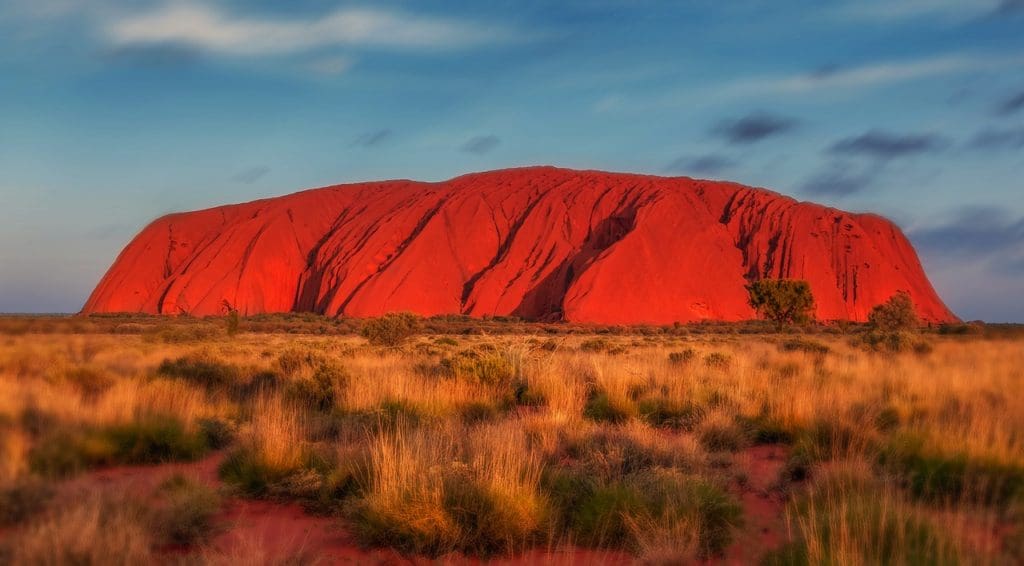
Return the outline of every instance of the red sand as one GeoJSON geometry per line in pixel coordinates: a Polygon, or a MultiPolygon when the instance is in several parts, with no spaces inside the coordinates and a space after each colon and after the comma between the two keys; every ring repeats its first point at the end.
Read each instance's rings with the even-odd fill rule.
{"type": "Polygon", "coordinates": [[[758,564],[767,553],[780,548],[789,538],[784,517],[785,501],[786,497],[777,487],[781,472],[789,453],[789,447],[778,445],[762,445],[749,448],[739,455],[737,463],[747,475],[747,484],[743,486],[733,486],[732,490],[739,499],[743,509],[743,524],[735,533],[732,543],[725,549],[724,555],[708,560],[705,564],[735,565],[758,564]]]}
{"type": "MultiPolygon", "coordinates": [[[[409,565],[443,564],[457,566],[474,566],[482,564],[515,566],[576,564],[618,566],[634,563],[633,556],[623,551],[579,548],[565,545],[533,549],[517,555],[484,560],[455,553],[437,558],[404,555],[390,548],[368,548],[360,545],[344,521],[338,517],[310,515],[297,503],[245,499],[228,495],[214,521],[214,535],[206,550],[175,546],[163,549],[167,556],[183,556],[194,550],[210,553],[231,562],[258,563],[299,563],[298,557],[304,557],[316,564],[409,565]]],[[[80,476],[62,485],[62,497],[75,500],[81,494],[103,489],[127,495],[140,501],[147,501],[162,482],[179,473],[215,488],[224,487],[217,476],[217,469],[223,459],[224,453],[216,453],[197,462],[164,464],[153,466],[120,466],[102,469],[80,476]]]]}
{"type": "Polygon", "coordinates": [[[126,247],[84,306],[83,313],[124,312],[206,315],[223,313],[225,302],[245,314],[298,311],[363,317],[401,310],[424,314],[513,315],[532,320],[561,320],[610,324],[691,322],[707,319],[733,321],[754,318],[743,285],[763,277],[807,279],[813,288],[819,320],[865,320],[870,309],[901,290],[909,292],[924,321],[955,321],[931,286],[910,243],[893,223],[872,214],[852,214],[731,183],[537,167],[468,175],[440,183],[394,181],[341,185],[248,203],[167,216],[153,222],[126,247]]]}

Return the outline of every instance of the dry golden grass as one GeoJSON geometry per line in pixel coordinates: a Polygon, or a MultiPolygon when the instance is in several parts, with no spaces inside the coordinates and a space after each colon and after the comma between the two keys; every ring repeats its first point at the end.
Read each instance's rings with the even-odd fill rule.
{"type": "Polygon", "coordinates": [[[70,564],[102,564],[130,566],[150,564],[154,561],[152,537],[145,524],[142,511],[129,500],[100,493],[54,511],[20,532],[12,541],[11,564],[18,566],[64,566],[70,564]]]}
{"type": "MultiPolygon", "coordinates": [[[[86,467],[177,454],[151,433],[128,428],[153,416],[172,419],[188,434],[210,435],[213,429],[232,439],[223,478],[249,495],[293,498],[344,520],[370,543],[437,555],[455,551],[486,555],[579,542],[624,548],[649,563],[674,563],[717,552],[736,528],[728,507],[750,460],[743,452],[754,444],[780,443],[790,457],[782,475],[766,483],[784,491],[792,545],[775,559],[868,564],[880,557],[864,549],[883,543],[894,563],[925,559],[990,563],[1021,558],[1013,537],[1024,537],[1024,395],[1024,348],[1020,340],[934,337],[931,353],[871,354],[837,336],[815,336],[830,352],[780,349],[778,337],[732,335],[561,337],[554,341],[530,336],[419,338],[399,349],[369,347],[362,338],[242,334],[231,339],[198,332],[196,339],[155,340],[146,335],[68,334],[0,336],[0,488],[38,473],[38,455],[57,430],[87,430],[99,435],[77,440],[86,467]],[[207,359],[218,375],[173,375],[159,370],[165,360],[207,359]],[[667,501],[679,508],[713,502],[711,510],[666,513],[667,501]],[[332,381],[316,381],[323,367],[333,368],[332,381]]],[[[66,530],[68,541],[87,539],[96,527],[88,506],[63,516],[45,513],[19,529],[13,555],[48,558],[38,541],[66,530]]],[[[152,550],[148,535],[124,524],[142,542],[125,548],[126,556],[152,550]]],[[[106,532],[103,547],[117,548],[124,540],[106,532]]],[[[209,563],[232,559],[206,549],[209,563]]]]}

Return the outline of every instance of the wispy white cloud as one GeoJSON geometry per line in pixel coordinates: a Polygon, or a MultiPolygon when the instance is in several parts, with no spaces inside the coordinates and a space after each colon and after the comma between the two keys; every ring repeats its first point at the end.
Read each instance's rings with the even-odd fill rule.
{"type": "Polygon", "coordinates": [[[865,90],[920,80],[961,75],[966,73],[991,72],[1024,67],[1024,54],[1004,55],[999,56],[976,53],[952,53],[923,59],[879,61],[853,66],[834,65],[814,71],[801,73],[752,75],[709,81],[698,86],[688,85],[651,96],[619,94],[610,95],[597,101],[591,108],[593,112],[637,112],[653,107],[688,107],[717,104],[749,99],[762,99],[774,96],[787,98],[816,95],[830,91],[853,95],[865,90]]]}
{"type": "Polygon", "coordinates": [[[739,80],[724,86],[724,93],[740,95],[773,93],[782,94],[795,94],[830,89],[852,89],[873,87],[902,82],[974,71],[988,71],[1024,65],[1024,55],[997,57],[968,54],[953,54],[924,59],[880,62],[846,68],[836,67],[815,72],[784,76],[765,76],[739,80]]]}
{"type": "Polygon", "coordinates": [[[112,19],[103,29],[106,40],[115,45],[164,44],[181,44],[216,53],[244,56],[293,53],[328,47],[353,46],[405,49],[454,49],[515,39],[515,34],[506,28],[453,18],[431,17],[374,8],[342,8],[319,17],[303,19],[275,19],[224,13],[216,7],[200,3],[170,3],[149,11],[112,19]]]}
{"type": "Polygon", "coordinates": [[[1003,4],[1002,0],[873,0],[844,3],[831,9],[828,14],[837,19],[856,22],[879,23],[893,23],[928,18],[958,23],[997,12],[1003,4]]]}
{"type": "Polygon", "coordinates": [[[348,56],[329,56],[315,59],[306,64],[306,68],[311,71],[318,74],[331,76],[346,73],[356,62],[348,56]]]}

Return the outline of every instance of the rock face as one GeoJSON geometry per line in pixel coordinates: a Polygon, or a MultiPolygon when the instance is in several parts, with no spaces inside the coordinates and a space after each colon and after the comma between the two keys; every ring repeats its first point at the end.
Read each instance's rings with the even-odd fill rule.
{"type": "Polygon", "coordinates": [[[708,319],[734,321],[754,318],[744,286],[757,278],[798,278],[810,281],[821,320],[865,320],[870,309],[901,290],[909,292],[923,320],[934,322],[956,320],[932,288],[910,243],[893,223],[872,214],[853,214],[730,183],[538,167],[467,175],[440,183],[393,181],[333,186],[260,201],[166,216],[151,223],[125,248],[83,308],[84,313],[125,312],[205,315],[223,313],[226,303],[244,314],[302,311],[362,317],[407,310],[421,314],[513,315],[532,320],[562,320],[611,324],[688,322],[708,319]]]}

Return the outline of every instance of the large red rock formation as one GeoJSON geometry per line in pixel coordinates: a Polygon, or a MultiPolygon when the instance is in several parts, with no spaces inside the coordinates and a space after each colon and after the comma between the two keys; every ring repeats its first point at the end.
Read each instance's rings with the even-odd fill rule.
{"type": "Polygon", "coordinates": [[[753,318],[744,285],[757,278],[796,278],[809,280],[816,298],[818,319],[865,320],[870,309],[901,290],[909,292],[922,318],[932,322],[956,320],[932,289],[910,243],[893,223],[872,214],[853,214],[730,183],[538,167],[473,174],[438,183],[395,181],[339,185],[261,201],[166,216],[153,222],[126,247],[86,303],[83,312],[135,312],[204,315],[222,313],[226,302],[244,314],[299,311],[362,317],[400,310],[423,314],[514,315],[528,319],[581,321],[614,324],[687,322],[708,319],[733,321],[753,318]]]}

